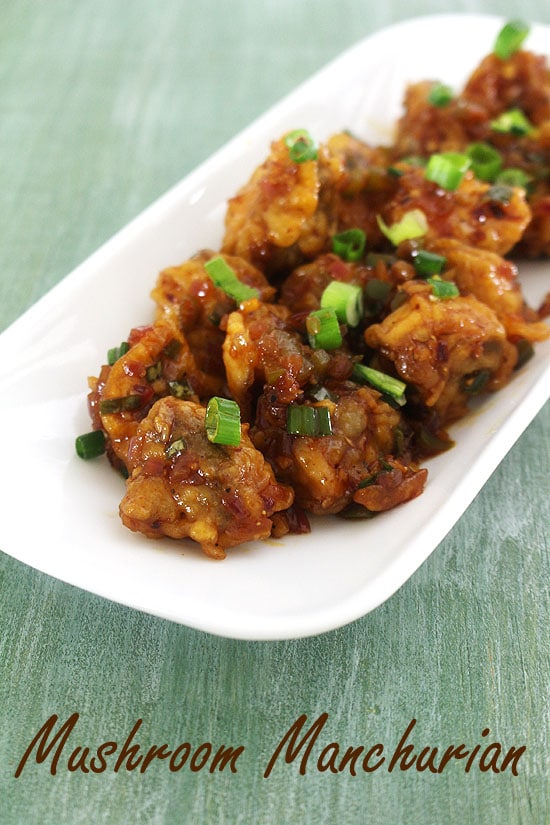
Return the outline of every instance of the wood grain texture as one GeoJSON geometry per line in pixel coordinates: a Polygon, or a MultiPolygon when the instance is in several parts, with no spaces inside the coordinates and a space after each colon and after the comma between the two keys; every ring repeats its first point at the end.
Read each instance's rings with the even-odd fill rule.
{"type": "MultiPolygon", "coordinates": [[[[550,410],[548,404],[507,456],[453,530],[410,581],[378,610],[345,628],[311,639],[272,643],[246,643],[217,638],[121,607],[37,573],[4,554],[0,555],[0,825],[174,825],[278,825],[319,823],[417,825],[452,823],[543,825],[550,822],[548,725],[550,656],[548,625],[550,410]],[[31,738],[53,713],[63,721],[76,711],[79,715],[69,749],[125,739],[138,719],[143,720],[136,739],[141,745],[245,746],[235,772],[169,771],[166,761],[155,761],[144,771],[68,772],[66,750],[53,777],[50,762],[28,762],[18,780],[13,777],[31,738]],[[333,741],[345,748],[382,744],[389,755],[412,719],[418,720],[411,739],[417,748],[481,743],[483,728],[505,747],[527,745],[517,775],[464,770],[458,761],[436,776],[428,771],[322,772],[315,767],[319,751],[333,741]],[[329,716],[304,776],[280,758],[267,780],[263,774],[279,740],[302,713],[312,723],[324,712],[329,716]]],[[[465,10],[517,16],[516,3],[416,1],[402,9],[394,2],[368,7],[358,0],[343,0],[337,6],[328,0],[272,1],[108,0],[4,0],[0,8],[0,174],[0,329],[7,325],[115,231],[276,100],[346,47],[380,27],[416,14],[465,10]]],[[[550,23],[548,5],[541,0],[522,3],[523,16],[550,23]]]]}

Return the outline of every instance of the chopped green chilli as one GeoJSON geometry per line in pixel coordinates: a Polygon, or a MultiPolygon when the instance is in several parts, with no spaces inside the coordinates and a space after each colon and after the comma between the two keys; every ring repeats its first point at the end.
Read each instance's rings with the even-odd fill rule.
{"type": "Polygon", "coordinates": [[[108,366],[113,366],[117,360],[128,352],[130,348],[129,343],[125,341],[121,343],[118,347],[114,347],[109,349],[107,355],[108,366]]]}
{"type": "Polygon", "coordinates": [[[138,394],[128,395],[128,396],[103,399],[100,401],[99,408],[101,414],[114,414],[126,411],[130,411],[138,409],[142,406],[143,402],[142,396],[138,394]]]}
{"type": "Polygon", "coordinates": [[[235,401],[215,396],[209,400],[206,410],[205,421],[206,434],[208,438],[212,443],[229,446],[239,446],[241,438],[241,431],[240,410],[239,406],[235,401]]]}

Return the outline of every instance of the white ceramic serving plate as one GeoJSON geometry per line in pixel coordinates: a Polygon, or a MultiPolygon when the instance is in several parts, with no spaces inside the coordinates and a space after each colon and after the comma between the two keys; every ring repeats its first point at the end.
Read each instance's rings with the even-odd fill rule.
{"type": "MultiPolygon", "coordinates": [[[[150,322],[153,307],[148,295],[161,268],[184,260],[202,246],[219,246],[226,202],[266,154],[271,140],[290,128],[304,127],[320,140],[343,127],[373,142],[388,142],[407,82],[427,78],[440,79],[459,87],[480,58],[490,50],[502,20],[478,15],[447,15],[419,18],[387,29],[358,44],[291,94],[158,201],[73,272],[0,336],[0,420],[4,486],[0,527],[0,548],[19,560],[61,580],[120,603],[211,633],[242,639],[282,639],[317,634],[346,624],[378,606],[404,583],[442,540],[547,398],[550,384],[550,343],[538,347],[536,355],[506,389],[483,404],[481,411],[454,428],[457,448],[429,462],[429,482],[424,495],[412,502],[367,522],[315,521],[310,535],[248,545],[231,551],[224,562],[210,561],[191,542],[149,541],[124,529],[117,514],[125,483],[111,470],[105,458],[85,463],[74,455],[74,436],[89,429],[86,407],[86,376],[96,374],[108,348],[123,339],[132,326],[150,322]],[[126,295],[138,296],[129,304],[126,295]]],[[[548,288],[548,265],[521,265],[527,297],[536,304],[548,288]]],[[[534,27],[527,46],[540,53],[549,50],[550,27],[534,27]]]]}

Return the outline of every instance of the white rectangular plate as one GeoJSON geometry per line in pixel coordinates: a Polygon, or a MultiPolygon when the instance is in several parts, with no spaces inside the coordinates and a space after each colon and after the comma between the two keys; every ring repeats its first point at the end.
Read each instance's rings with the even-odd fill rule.
{"type": "MultiPolygon", "coordinates": [[[[459,88],[480,58],[489,51],[503,20],[478,15],[445,15],[420,18],[387,29],[356,45],[267,113],[142,214],[63,281],[0,336],[0,430],[3,435],[3,480],[0,548],[26,564],[66,582],[134,608],[219,635],[245,639],[283,639],[317,634],[351,622],[381,604],[409,578],[448,532],[549,395],[550,343],[538,347],[536,355],[503,391],[484,403],[479,413],[454,428],[457,448],[429,462],[428,488],[420,498],[367,522],[315,521],[310,535],[252,544],[232,550],[224,562],[209,561],[192,543],[154,542],[125,530],[117,515],[125,484],[102,458],[86,464],[74,455],[74,437],[90,428],[86,407],[86,375],[96,374],[108,347],[124,339],[131,327],[150,322],[154,308],[148,296],[160,268],[183,261],[200,248],[220,246],[226,202],[268,152],[269,142],[290,128],[306,127],[320,141],[344,127],[374,143],[389,141],[407,82],[434,77],[459,88]]],[[[528,300],[536,304],[548,288],[548,265],[544,263],[520,266],[528,300]]],[[[538,26],[533,28],[527,47],[544,54],[550,41],[550,27],[538,26]]]]}

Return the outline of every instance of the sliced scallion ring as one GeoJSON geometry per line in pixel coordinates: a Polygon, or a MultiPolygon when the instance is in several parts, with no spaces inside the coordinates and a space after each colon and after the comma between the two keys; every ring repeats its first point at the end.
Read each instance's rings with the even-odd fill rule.
{"type": "Polygon", "coordinates": [[[503,134],[508,134],[516,136],[525,136],[533,133],[534,128],[522,110],[516,108],[512,108],[491,121],[490,126],[493,131],[503,134]]]}
{"type": "Polygon", "coordinates": [[[315,437],[327,436],[332,434],[332,427],[330,411],[326,406],[310,406],[304,405],[292,404],[287,407],[287,432],[293,435],[315,437]]]}
{"type": "Polygon", "coordinates": [[[446,265],[446,258],[438,254],[421,248],[414,257],[413,263],[416,273],[422,278],[440,274],[446,265]]]}
{"type": "Polygon", "coordinates": [[[332,241],[333,252],[347,262],[355,262],[361,259],[365,250],[366,242],[366,235],[364,231],[358,228],[352,228],[339,233],[333,236],[332,241]]]}
{"type": "Polygon", "coordinates": [[[493,146],[483,141],[471,143],[466,149],[466,153],[471,161],[471,168],[474,174],[478,179],[489,182],[494,181],[502,168],[502,156],[493,146]]]}
{"type": "Polygon", "coordinates": [[[317,159],[318,153],[313,140],[309,132],[304,129],[298,129],[290,132],[285,136],[284,141],[285,145],[288,149],[290,159],[297,164],[317,159]]]}
{"type": "Polygon", "coordinates": [[[212,443],[229,446],[239,446],[241,438],[241,431],[240,410],[239,406],[235,401],[228,399],[215,396],[209,400],[206,410],[205,421],[205,428],[207,437],[212,443]]]}
{"type": "Polygon", "coordinates": [[[529,33],[530,29],[529,25],[521,20],[511,20],[504,25],[498,34],[493,49],[494,54],[503,60],[508,60],[515,52],[519,50],[529,33]]]}
{"type": "Polygon", "coordinates": [[[406,384],[400,380],[380,371],[362,364],[355,364],[352,374],[352,379],[360,383],[366,383],[383,393],[389,396],[401,406],[406,403],[405,392],[406,388],[406,384]]]}
{"type": "Polygon", "coordinates": [[[496,178],[495,183],[515,187],[519,187],[527,189],[534,179],[521,168],[509,167],[500,172],[496,178]]]}
{"type": "Polygon", "coordinates": [[[456,297],[460,295],[459,289],[454,282],[442,280],[439,276],[436,275],[426,279],[427,283],[431,286],[433,297],[443,300],[456,297]]]}
{"type": "Polygon", "coordinates": [[[321,299],[321,309],[331,308],[335,311],[338,321],[352,327],[358,326],[363,316],[363,294],[360,286],[348,283],[337,281],[331,281],[324,290],[321,299]]]}
{"type": "Polygon", "coordinates": [[[451,191],[457,190],[471,164],[470,158],[465,154],[454,152],[445,152],[443,153],[436,153],[431,156],[425,169],[425,177],[442,188],[451,191]]]}
{"type": "Polygon", "coordinates": [[[428,95],[428,102],[432,105],[438,108],[442,108],[448,105],[453,100],[453,91],[451,87],[445,84],[436,81],[432,86],[428,95]]]}
{"type": "Polygon", "coordinates": [[[204,268],[216,286],[222,289],[229,296],[239,303],[259,296],[258,290],[243,283],[239,280],[234,270],[227,263],[221,255],[213,258],[204,264],[204,268]]]}
{"type": "Polygon", "coordinates": [[[100,456],[105,452],[105,436],[103,430],[95,430],[90,432],[80,435],[75,439],[75,447],[77,455],[81,458],[87,460],[100,456]]]}
{"type": "Polygon", "coordinates": [[[428,230],[428,223],[425,215],[423,211],[419,209],[413,209],[404,214],[401,219],[388,226],[379,214],[377,217],[377,222],[380,229],[385,236],[397,247],[401,242],[424,236],[428,230]]]}
{"type": "Polygon", "coordinates": [[[306,328],[310,346],[314,349],[319,349],[330,350],[338,348],[342,343],[342,337],[338,320],[337,315],[334,309],[329,307],[310,312],[306,319],[306,328]]]}

